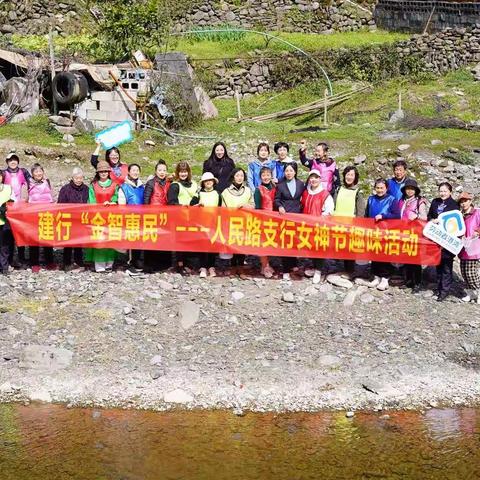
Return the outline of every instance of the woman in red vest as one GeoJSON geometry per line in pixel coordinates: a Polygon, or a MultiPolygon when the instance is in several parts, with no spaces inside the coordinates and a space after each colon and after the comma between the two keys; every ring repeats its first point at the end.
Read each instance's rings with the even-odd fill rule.
{"type": "MultiPolygon", "coordinates": [[[[117,147],[113,147],[105,151],[105,161],[110,165],[111,169],[110,177],[113,182],[118,186],[122,185],[127,177],[128,173],[128,165],[120,161],[120,157],[121,158],[119,149],[117,147]]],[[[96,169],[99,162],[99,155],[101,147],[101,143],[97,141],[97,147],[91,157],[91,165],[96,169]]]]}
{"type": "MultiPolygon", "coordinates": [[[[89,188],[89,192],[88,203],[93,204],[109,205],[116,204],[118,200],[118,185],[115,184],[110,177],[111,167],[106,161],[99,161],[96,168],[97,172],[89,188]]],[[[101,249],[91,248],[86,250],[86,259],[90,262],[94,262],[96,272],[107,272],[112,271],[117,252],[113,249],[101,249]]]]}
{"type": "MultiPolygon", "coordinates": [[[[315,169],[312,169],[309,174],[307,181],[307,187],[303,193],[301,201],[302,205],[302,210],[304,214],[311,215],[318,217],[321,216],[332,215],[334,208],[334,203],[333,199],[329,193],[322,185],[321,176],[321,172],[315,169]]],[[[320,283],[321,279],[321,272],[324,260],[320,258],[313,258],[313,283],[316,284],[320,283]]],[[[307,270],[305,272],[306,276],[311,276],[307,270]]]]}
{"type": "MultiPolygon", "coordinates": [[[[255,189],[254,198],[255,208],[269,211],[273,211],[273,205],[276,189],[272,179],[273,178],[272,171],[269,167],[262,167],[260,170],[260,174],[261,184],[255,189]]],[[[269,257],[265,256],[260,256],[261,268],[261,274],[266,278],[272,278],[274,271],[269,262],[269,257]]]]}
{"type": "MultiPolygon", "coordinates": [[[[155,168],[155,176],[146,182],[144,193],[144,205],[157,205],[160,209],[168,205],[167,196],[171,183],[168,177],[168,168],[165,160],[159,160],[155,168]]],[[[171,252],[167,251],[151,250],[145,251],[144,264],[144,271],[151,273],[168,269],[172,264],[171,252]]]]}

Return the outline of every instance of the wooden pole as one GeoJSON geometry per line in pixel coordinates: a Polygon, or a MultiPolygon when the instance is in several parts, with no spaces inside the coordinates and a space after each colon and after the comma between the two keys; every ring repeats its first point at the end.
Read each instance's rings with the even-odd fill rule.
{"type": "Polygon", "coordinates": [[[240,94],[237,88],[235,91],[235,95],[237,110],[237,117],[239,121],[242,119],[241,107],[240,100],[240,94]]]}
{"type": "MultiPolygon", "coordinates": [[[[53,78],[54,80],[55,74],[55,63],[54,46],[53,33],[52,29],[50,29],[48,37],[49,48],[50,56],[51,78],[52,82],[52,88],[53,87],[53,78]]],[[[53,104],[53,111],[54,115],[58,115],[58,106],[55,97],[52,93],[53,104]]]]}
{"type": "Polygon", "coordinates": [[[324,94],[324,126],[327,126],[328,124],[327,118],[328,112],[327,102],[328,100],[328,89],[325,89],[324,94]]]}

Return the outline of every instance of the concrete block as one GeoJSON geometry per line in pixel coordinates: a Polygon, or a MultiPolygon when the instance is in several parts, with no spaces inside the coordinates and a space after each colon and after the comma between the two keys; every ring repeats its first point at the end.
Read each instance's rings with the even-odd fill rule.
{"type": "Polygon", "coordinates": [[[120,122],[132,119],[132,117],[128,111],[120,112],[115,112],[105,111],[99,110],[101,111],[87,111],[87,119],[93,121],[97,120],[113,122],[120,122]]]}
{"type": "Polygon", "coordinates": [[[104,111],[117,112],[122,112],[127,110],[136,111],[136,106],[133,102],[127,101],[129,102],[115,101],[101,101],[100,104],[100,110],[104,111]]]}
{"type": "MultiPolygon", "coordinates": [[[[91,100],[96,101],[119,101],[123,100],[128,101],[132,101],[128,97],[123,91],[119,90],[115,90],[109,92],[103,91],[99,91],[91,92],[91,100]]],[[[133,92],[128,91],[129,95],[136,100],[137,96],[137,92],[133,91],[133,92]]]]}

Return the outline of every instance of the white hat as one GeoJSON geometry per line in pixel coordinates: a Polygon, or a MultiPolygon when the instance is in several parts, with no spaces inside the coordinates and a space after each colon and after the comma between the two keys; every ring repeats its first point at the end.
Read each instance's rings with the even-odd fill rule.
{"type": "Polygon", "coordinates": [[[214,184],[218,184],[218,179],[214,177],[213,173],[209,172],[204,172],[206,173],[203,173],[201,178],[200,183],[202,183],[209,180],[212,180],[216,183],[214,184]]]}
{"type": "Polygon", "coordinates": [[[322,176],[320,171],[316,169],[312,169],[312,171],[311,169],[308,175],[308,179],[311,175],[316,175],[321,178],[321,176],[322,176]]]}

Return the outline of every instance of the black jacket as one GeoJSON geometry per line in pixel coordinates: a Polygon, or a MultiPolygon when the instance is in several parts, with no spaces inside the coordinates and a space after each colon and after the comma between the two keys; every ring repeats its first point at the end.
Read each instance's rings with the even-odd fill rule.
{"type": "Polygon", "coordinates": [[[439,198],[435,198],[431,203],[430,208],[428,212],[427,218],[430,222],[430,220],[438,218],[439,214],[445,212],[459,209],[458,203],[451,197],[445,201],[446,205],[442,212],[439,212],[439,207],[443,204],[443,200],[439,198]]]}
{"type": "Polygon", "coordinates": [[[89,187],[85,184],[78,186],[72,180],[67,184],[63,186],[60,190],[57,201],[59,203],[88,203],[89,187]]]}
{"type": "Polygon", "coordinates": [[[230,178],[232,171],[236,168],[235,164],[233,160],[229,158],[226,159],[216,160],[209,159],[204,162],[203,167],[203,173],[210,172],[217,178],[219,182],[216,188],[220,194],[229,186],[230,182],[230,178]]]}
{"type": "Polygon", "coordinates": [[[300,180],[296,179],[296,190],[295,195],[293,198],[288,188],[286,180],[281,181],[278,185],[276,191],[274,202],[274,210],[278,211],[280,207],[284,207],[287,213],[302,213],[302,206],[301,201],[302,195],[305,189],[305,184],[300,180]]]}
{"type": "MultiPolygon", "coordinates": [[[[439,214],[445,212],[459,209],[458,203],[451,197],[445,201],[445,208],[439,213],[439,207],[443,204],[443,200],[439,198],[436,198],[432,201],[427,217],[428,221],[438,218],[439,214]]],[[[441,254],[442,260],[445,259],[453,258],[455,255],[442,247],[441,254]]]]}

